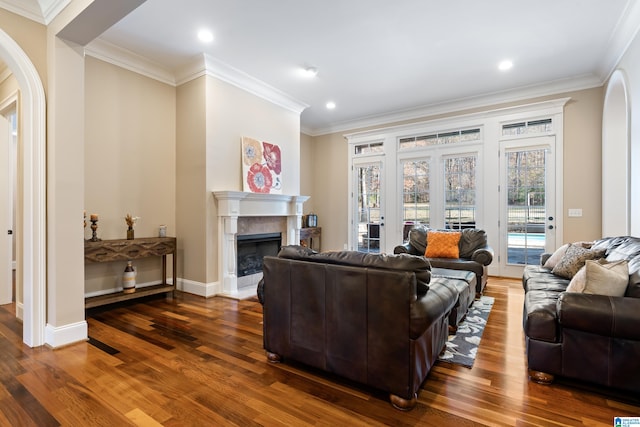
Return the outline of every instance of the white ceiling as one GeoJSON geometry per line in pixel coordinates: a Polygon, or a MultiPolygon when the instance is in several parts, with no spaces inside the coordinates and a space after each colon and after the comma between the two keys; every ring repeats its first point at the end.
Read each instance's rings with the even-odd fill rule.
{"type": "MultiPolygon", "coordinates": [[[[640,26],[640,2],[633,0],[543,0],[529,1],[499,0],[241,0],[148,0],[102,34],[100,40],[123,48],[144,58],[166,72],[174,74],[196,56],[204,53],[269,85],[308,105],[300,117],[303,130],[313,135],[451,110],[465,106],[473,106],[601,85],[607,78],[640,26]],[[215,40],[207,46],[198,41],[195,33],[204,26],[213,32],[215,40]],[[304,79],[297,72],[299,67],[316,66],[319,74],[313,79],[304,79]],[[508,72],[499,71],[496,64],[507,58],[513,61],[514,67],[508,72]],[[337,104],[336,110],[328,111],[324,105],[330,100],[337,104]]],[[[0,0],[0,5],[11,3],[44,5],[56,0],[0,0]]]]}

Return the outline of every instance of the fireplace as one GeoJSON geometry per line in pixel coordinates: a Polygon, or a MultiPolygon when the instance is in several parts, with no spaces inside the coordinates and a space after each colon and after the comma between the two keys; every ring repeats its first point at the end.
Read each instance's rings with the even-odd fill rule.
{"type": "Polygon", "coordinates": [[[238,278],[262,273],[263,256],[276,256],[280,250],[282,239],[281,240],[282,233],[263,233],[261,234],[237,235],[237,274],[238,278]]]}
{"type": "Polygon", "coordinates": [[[238,264],[238,257],[249,235],[263,239],[265,234],[279,234],[280,243],[269,243],[275,256],[281,245],[299,244],[303,203],[308,200],[308,196],[294,196],[274,194],[265,194],[230,191],[213,191],[217,204],[218,226],[219,274],[222,291],[220,295],[239,299],[255,296],[257,284],[261,276],[261,258],[267,254],[256,252],[248,256],[246,261],[249,265],[245,270],[249,271],[255,269],[255,265],[260,264],[260,273],[245,275],[240,271],[245,269],[238,264]]]}

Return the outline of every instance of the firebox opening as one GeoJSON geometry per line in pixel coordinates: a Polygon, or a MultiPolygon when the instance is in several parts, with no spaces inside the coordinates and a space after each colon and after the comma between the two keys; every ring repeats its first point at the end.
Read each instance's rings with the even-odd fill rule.
{"type": "Polygon", "coordinates": [[[281,233],[270,233],[243,235],[236,236],[237,246],[237,273],[238,277],[242,277],[262,272],[263,260],[264,256],[277,256],[282,243],[281,233]]]}

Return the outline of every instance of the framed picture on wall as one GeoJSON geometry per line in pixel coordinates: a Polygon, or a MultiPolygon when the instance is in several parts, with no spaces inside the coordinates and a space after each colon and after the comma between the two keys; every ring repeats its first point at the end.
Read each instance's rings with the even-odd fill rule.
{"type": "Polygon", "coordinates": [[[281,155],[281,151],[278,145],[248,137],[242,137],[242,163],[243,191],[255,193],[276,194],[282,194],[281,170],[282,166],[281,155]]]}

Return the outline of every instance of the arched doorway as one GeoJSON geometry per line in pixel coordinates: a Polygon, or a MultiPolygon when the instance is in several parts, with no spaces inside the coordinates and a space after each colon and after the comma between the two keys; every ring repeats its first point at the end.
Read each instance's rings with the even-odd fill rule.
{"type": "Polygon", "coordinates": [[[620,236],[630,234],[630,156],[629,133],[629,104],[626,80],[624,74],[621,70],[616,70],[612,75],[607,86],[604,103],[602,133],[602,236],[620,236]]]}
{"type": "Polygon", "coordinates": [[[17,79],[21,93],[21,100],[23,157],[21,166],[22,174],[22,230],[22,261],[18,267],[22,269],[23,285],[23,342],[32,348],[44,344],[46,319],[46,166],[45,96],[41,80],[33,64],[25,53],[11,37],[0,29],[0,59],[4,61],[17,79]]]}

